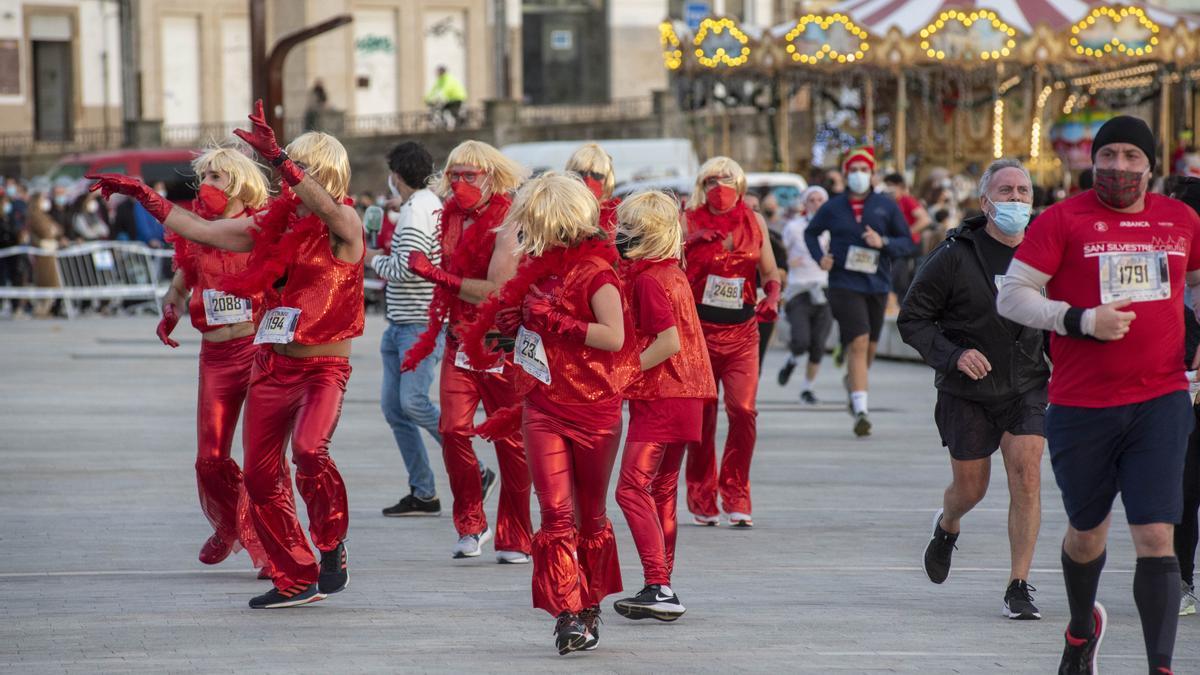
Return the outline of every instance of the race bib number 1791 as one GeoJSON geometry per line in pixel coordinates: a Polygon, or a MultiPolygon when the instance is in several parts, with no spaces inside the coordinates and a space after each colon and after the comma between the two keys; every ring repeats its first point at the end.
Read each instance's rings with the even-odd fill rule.
{"type": "Polygon", "coordinates": [[[1099,255],[1099,268],[1100,302],[1104,304],[1127,299],[1133,302],[1141,302],[1168,299],[1171,294],[1167,253],[1162,251],[1131,253],[1104,253],[1099,255]]]}

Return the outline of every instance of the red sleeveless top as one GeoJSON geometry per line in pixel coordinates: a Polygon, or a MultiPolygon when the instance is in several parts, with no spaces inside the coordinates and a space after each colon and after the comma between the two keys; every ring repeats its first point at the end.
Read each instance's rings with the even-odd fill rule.
{"type": "MultiPolygon", "coordinates": [[[[313,230],[300,242],[294,259],[287,269],[286,280],[275,305],[301,309],[293,341],[300,344],[311,345],[331,343],[363,335],[364,326],[364,296],[363,292],[364,270],[362,257],[354,263],[339,260],[333,254],[328,227],[321,223],[319,228],[307,223],[313,230]]],[[[315,215],[308,215],[305,219],[320,219],[315,215]]]]}
{"type": "MultiPolygon", "coordinates": [[[[686,277],[676,259],[657,261],[638,261],[630,265],[625,287],[632,288],[634,280],[641,275],[647,275],[659,283],[666,293],[670,304],[680,342],[680,350],[665,361],[643,373],[627,388],[624,395],[626,399],[651,400],[670,398],[691,398],[712,399],[716,398],[716,388],[709,357],[693,297],[686,277]]],[[[636,337],[638,353],[642,352],[656,339],[656,335],[640,333],[636,337]]],[[[639,303],[639,298],[635,295],[630,299],[636,313],[639,303]]]]}
{"type": "Polygon", "coordinates": [[[686,271],[695,304],[701,303],[709,275],[731,278],[739,277],[743,279],[743,304],[753,307],[757,301],[756,274],[763,243],[763,234],[754,212],[740,200],[734,208],[723,214],[713,214],[706,205],[686,212],[688,235],[705,230],[714,230],[724,235],[718,241],[688,246],[686,250],[686,271]],[[732,250],[725,250],[724,239],[730,235],[733,239],[732,250]]]}
{"type": "MultiPolygon", "coordinates": [[[[189,241],[168,230],[165,239],[174,246],[174,268],[183,272],[184,281],[190,291],[188,309],[192,326],[202,333],[209,333],[224,326],[208,326],[204,305],[203,292],[210,289],[222,291],[222,280],[228,276],[240,274],[246,270],[250,253],[229,251],[189,241]]],[[[251,303],[252,320],[256,325],[265,310],[265,292],[258,292],[248,296],[251,303]]],[[[221,219],[220,214],[212,215],[204,212],[197,201],[193,208],[198,215],[208,220],[221,219]]],[[[248,208],[230,218],[252,217],[256,211],[248,208]]]]}

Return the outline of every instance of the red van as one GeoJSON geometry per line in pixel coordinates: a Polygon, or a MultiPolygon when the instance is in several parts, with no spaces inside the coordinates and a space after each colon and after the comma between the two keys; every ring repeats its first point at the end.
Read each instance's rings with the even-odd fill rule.
{"type": "Polygon", "coordinates": [[[143,181],[152,186],[159,181],[163,181],[167,188],[168,199],[179,204],[194,199],[196,181],[191,169],[191,163],[201,150],[186,149],[127,149],[65,155],[46,175],[53,181],[61,177],[77,180],[86,174],[101,173],[115,173],[140,177],[143,181]]]}

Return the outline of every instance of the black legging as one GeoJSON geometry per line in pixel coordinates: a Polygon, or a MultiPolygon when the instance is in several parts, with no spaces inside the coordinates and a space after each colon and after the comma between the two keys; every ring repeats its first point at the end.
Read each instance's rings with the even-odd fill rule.
{"type": "Polygon", "coordinates": [[[1200,529],[1198,525],[1198,511],[1200,511],[1200,405],[1194,408],[1196,425],[1189,437],[1183,476],[1183,496],[1184,506],[1181,523],[1175,528],[1174,541],[1174,548],[1179,561],[1183,581],[1189,584],[1194,584],[1195,556],[1200,529]]]}

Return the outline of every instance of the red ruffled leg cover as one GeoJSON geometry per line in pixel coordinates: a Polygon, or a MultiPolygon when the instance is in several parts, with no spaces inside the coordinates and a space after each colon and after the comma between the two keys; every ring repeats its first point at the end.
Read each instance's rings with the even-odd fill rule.
{"type": "MultiPolygon", "coordinates": [[[[531,477],[521,434],[494,441],[500,475],[499,500],[497,511],[494,546],[497,551],[518,551],[528,554],[531,550],[533,535],[530,508],[531,477]]],[[[507,373],[476,373],[485,412],[490,416],[497,410],[520,404],[520,400],[507,373]]]]}
{"type": "Polygon", "coordinates": [[[663,539],[665,573],[666,583],[670,583],[674,566],[677,532],[677,496],[679,473],[685,450],[685,443],[671,443],[666,445],[658,467],[658,471],[653,480],[651,490],[661,526],[663,539]]]}
{"type": "MultiPolygon", "coordinates": [[[[664,523],[660,521],[660,513],[653,490],[660,464],[668,444],[660,442],[629,441],[625,445],[616,493],[616,500],[625,516],[642,563],[645,585],[656,584],[670,585],[670,575],[666,561],[664,523]]],[[[674,477],[678,477],[677,467],[674,477]]]]}
{"type": "Polygon", "coordinates": [[[577,553],[581,569],[587,581],[583,602],[585,607],[597,605],[607,596],[623,589],[616,543],[611,522],[606,514],[607,495],[613,468],[619,449],[621,425],[619,420],[613,428],[600,432],[590,432],[588,437],[573,440],[575,498],[578,528],[577,553]]]}
{"type": "Polygon", "coordinates": [[[306,505],[309,518],[309,531],[314,545],[322,552],[332,551],[345,539],[348,528],[348,498],[343,480],[329,453],[329,445],[339,419],[347,383],[351,373],[349,359],[344,357],[312,357],[298,360],[297,371],[302,371],[303,389],[296,403],[296,414],[291,441],[293,461],[296,467],[296,485],[306,505]]]}
{"type": "Polygon", "coordinates": [[[541,524],[532,541],[532,605],[556,616],[564,610],[576,613],[583,609],[588,596],[586,579],[583,575],[577,555],[577,535],[574,508],[574,464],[569,441],[559,433],[558,425],[536,410],[526,406],[523,412],[522,431],[533,482],[540,508],[541,524]]]}
{"type": "Polygon", "coordinates": [[[454,366],[455,354],[449,347],[442,361],[439,388],[439,401],[441,408],[439,430],[443,438],[443,457],[453,499],[453,522],[459,536],[480,533],[488,527],[482,501],[482,489],[478,461],[471,442],[474,426],[474,416],[482,395],[474,372],[454,366]]]}

